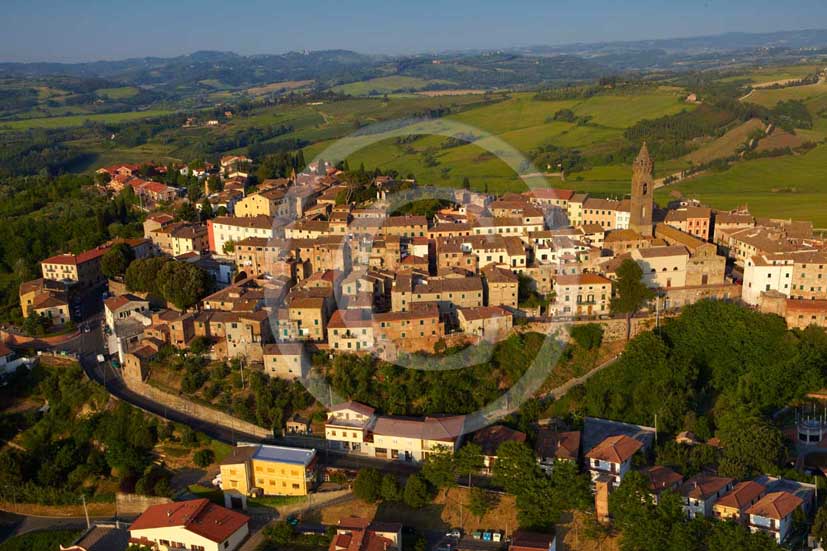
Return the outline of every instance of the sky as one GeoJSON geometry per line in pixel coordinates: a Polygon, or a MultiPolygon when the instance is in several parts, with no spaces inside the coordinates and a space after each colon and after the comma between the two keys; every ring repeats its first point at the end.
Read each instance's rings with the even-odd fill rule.
{"type": "Polygon", "coordinates": [[[712,35],[731,31],[762,32],[827,27],[827,3],[823,0],[497,0],[237,0],[233,2],[211,0],[2,0],[4,17],[0,18],[0,61],[50,61],[73,62],[152,56],[169,57],[205,50],[233,51],[242,54],[271,54],[302,50],[347,49],[367,53],[398,54],[464,49],[493,49],[519,46],[712,35]]]}

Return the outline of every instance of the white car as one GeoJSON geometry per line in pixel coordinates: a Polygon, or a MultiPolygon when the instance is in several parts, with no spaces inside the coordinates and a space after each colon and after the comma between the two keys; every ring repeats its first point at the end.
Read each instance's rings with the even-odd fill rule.
{"type": "Polygon", "coordinates": [[[221,488],[222,478],[220,472],[211,482],[213,486],[221,488]]]}

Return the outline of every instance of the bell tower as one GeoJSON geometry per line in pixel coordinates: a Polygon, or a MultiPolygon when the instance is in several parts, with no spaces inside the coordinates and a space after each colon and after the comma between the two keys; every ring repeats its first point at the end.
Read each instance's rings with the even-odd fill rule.
{"type": "Polygon", "coordinates": [[[631,190],[630,213],[630,228],[644,236],[649,237],[653,235],[652,212],[654,204],[653,198],[654,186],[653,172],[654,164],[650,157],[646,143],[644,142],[638,155],[634,162],[631,190]]]}

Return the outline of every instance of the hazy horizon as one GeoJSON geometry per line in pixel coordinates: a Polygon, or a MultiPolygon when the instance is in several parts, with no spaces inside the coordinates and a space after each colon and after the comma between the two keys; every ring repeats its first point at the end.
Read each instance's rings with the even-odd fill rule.
{"type": "Polygon", "coordinates": [[[489,50],[546,45],[687,38],[732,33],[763,33],[827,28],[827,3],[810,0],[791,0],[782,4],[767,0],[710,0],[702,4],[677,4],[661,0],[630,0],[621,4],[610,0],[560,0],[552,3],[532,0],[511,6],[486,0],[458,0],[446,6],[433,0],[414,3],[365,1],[344,4],[333,0],[309,0],[299,5],[295,3],[279,4],[257,0],[240,1],[231,6],[212,0],[167,3],[151,0],[140,5],[119,0],[103,3],[92,0],[58,2],[54,0],[9,1],[0,27],[0,62],[52,62],[75,63],[149,57],[175,57],[205,50],[232,52],[244,55],[280,54],[291,51],[343,49],[368,54],[392,55],[470,50],[489,50]]]}

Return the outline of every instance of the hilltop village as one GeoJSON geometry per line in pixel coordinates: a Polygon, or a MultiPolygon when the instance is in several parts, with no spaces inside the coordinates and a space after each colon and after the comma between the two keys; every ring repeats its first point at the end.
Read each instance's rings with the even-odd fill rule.
{"type": "MultiPolygon", "coordinates": [[[[427,186],[413,180],[380,175],[355,183],[344,169],[320,160],[287,177],[250,183],[252,159],[231,154],[200,168],[119,164],[98,169],[100,193],[132,195],[145,215],[143,238],[120,239],[78,254],[64,253],[41,260],[42,276],[19,286],[23,318],[56,328],[71,325],[90,328],[102,299],[106,357],[128,384],[144,385],[156,360],[167,350],[200,350],[212,361],[234,361],[274,379],[306,381],[318,356],[372,355],[390,362],[412,355],[438,355],[445,350],[503,341],[526,328],[549,334],[563,327],[600,324],[619,341],[706,298],[741,303],[783,317],[789,327],[827,326],[827,248],[807,221],[754,218],[746,207],[727,213],[678,197],[664,208],[655,204],[654,164],[644,143],[634,162],[629,197],[620,200],[593,197],[573,190],[542,188],[496,196],[464,189],[452,190],[450,199],[428,200],[427,186]],[[206,200],[198,205],[188,202],[183,190],[155,180],[172,169],[203,182],[206,200]],[[647,290],[633,307],[621,306],[630,278],[647,290]]],[[[238,549],[250,533],[248,516],[228,509],[246,509],[251,496],[309,496],[331,477],[321,465],[320,451],[417,467],[460,454],[472,443],[480,453],[472,474],[496,479],[520,499],[520,482],[497,474],[499,450],[526,442],[526,433],[498,424],[469,433],[464,415],[411,418],[387,415],[354,400],[327,406],[323,438],[302,446],[311,422],[296,416],[286,421],[285,433],[297,437],[293,445],[240,444],[221,462],[218,480],[226,508],[201,500],[151,506],[129,527],[128,542],[149,548],[238,549]]],[[[681,511],[689,518],[730,519],[780,544],[795,531],[793,517],[816,510],[815,485],[774,476],[743,480],[703,472],[689,477],[651,461],[657,428],[586,417],[581,431],[551,423],[538,427],[531,463],[539,478],[573,470],[573,480],[586,480],[597,520],[608,523],[610,497],[629,473],[639,476],[654,503],[667,490],[679,495],[681,511]]],[[[340,520],[329,551],[370,551],[402,548],[402,525],[349,517],[340,520]]],[[[507,533],[512,551],[554,551],[558,544],[553,530],[507,533]]],[[[451,531],[438,545],[447,550],[466,541],[461,531],[451,531]]],[[[489,531],[470,538],[500,544],[503,533],[489,531]]]]}

